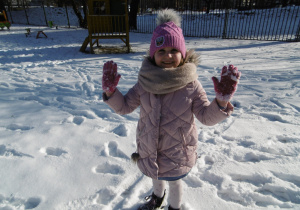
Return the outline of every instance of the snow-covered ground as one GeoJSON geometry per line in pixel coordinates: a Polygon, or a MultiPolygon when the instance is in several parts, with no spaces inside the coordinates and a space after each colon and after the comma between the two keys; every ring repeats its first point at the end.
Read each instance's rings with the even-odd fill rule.
{"type": "MultiPolygon", "coordinates": [[[[45,27],[30,26],[32,34],[26,38],[25,34],[27,25],[12,25],[11,30],[0,31],[0,210],[21,209],[69,209],[76,210],[80,209],[133,210],[143,202],[143,198],[151,193],[151,180],[142,175],[130,159],[131,153],[135,151],[135,131],[139,114],[139,109],[126,116],[118,116],[102,101],[101,80],[103,62],[114,60],[118,65],[119,72],[122,76],[118,87],[124,95],[136,82],[138,71],[151,39],[151,34],[130,33],[131,54],[86,54],[78,52],[88,32],[82,29],[53,29],[45,27]],[[42,29],[48,37],[36,39],[36,33],[42,29]]],[[[243,74],[236,94],[232,102],[235,106],[234,114],[228,119],[214,127],[206,127],[197,122],[199,132],[198,163],[184,181],[183,209],[190,210],[277,209],[300,209],[300,53],[300,43],[210,39],[186,38],[187,48],[192,48],[202,55],[201,64],[198,69],[199,79],[206,90],[211,101],[215,97],[211,77],[219,74],[223,64],[231,63],[237,66],[243,74]]],[[[120,40],[106,40],[104,46],[123,44],[120,40]]]]}

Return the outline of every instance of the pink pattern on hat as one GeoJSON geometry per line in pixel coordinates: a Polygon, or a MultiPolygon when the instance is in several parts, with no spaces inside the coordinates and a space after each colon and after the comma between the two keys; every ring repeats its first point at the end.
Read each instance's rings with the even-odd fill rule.
{"type": "Polygon", "coordinates": [[[182,29],[175,24],[175,23],[171,21],[172,22],[167,22],[157,26],[153,33],[150,46],[150,56],[152,59],[155,53],[155,52],[166,47],[171,47],[176,49],[180,51],[184,59],[186,55],[186,51],[185,40],[182,31],[182,29]]]}

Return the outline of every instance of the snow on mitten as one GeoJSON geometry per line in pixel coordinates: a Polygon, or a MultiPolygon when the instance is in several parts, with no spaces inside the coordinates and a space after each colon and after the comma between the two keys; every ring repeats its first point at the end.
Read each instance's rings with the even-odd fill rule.
{"type": "Polygon", "coordinates": [[[114,93],[116,89],[116,87],[118,83],[121,76],[117,71],[117,64],[112,61],[109,61],[105,63],[103,67],[102,85],[102,88],[105,93],[106,92],[114,93]]]}
{"type": "Polygon", "coordinates": [[[225,66],[222,69],[220,82],[217,77],[212,77],[213,83],[214,83],[214,87],[216,94],[216,98],[222,101],[230,101],[234,94],[237,89],[237,85],[239,81],[241,74],[242,73],[238,71],[237,67],[232,66],[234,65],[229,65],[229,67],[225,66]]]}

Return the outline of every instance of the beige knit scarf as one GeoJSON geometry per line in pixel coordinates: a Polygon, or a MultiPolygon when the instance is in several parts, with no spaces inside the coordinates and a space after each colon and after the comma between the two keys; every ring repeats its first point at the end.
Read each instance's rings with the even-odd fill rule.
{"type": "Polygon", "coordinates": [[[155,65],[149,60],[149,57],[146,57],[143,62],[141,68],[139,72],[138,80],[143,89],[150,93],[157,94],[166,94],[180,89],[184,87],[189,83],[196,80],[198,77],[197,72],[196,74],[197,69],[196,67],[199,61],[199,56],[194,53],[194,51],[188,51],[184,64],[176,68],[162,68],[155,65]]]}

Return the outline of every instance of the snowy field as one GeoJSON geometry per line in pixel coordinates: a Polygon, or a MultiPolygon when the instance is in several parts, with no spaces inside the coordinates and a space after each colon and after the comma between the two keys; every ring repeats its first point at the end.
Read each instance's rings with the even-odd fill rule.
{"type": "MultiPolygon", "coordinates": [[[[12,25],[11,30],[0,30],[0,209],[79,210],[135,210],[143,201],[144,197],[151,194],[151,180],[141,174],[137,168],[130,160],[131,153],[135,151],[135,131],[139,114],[139,109],[126,116],[118,116],[102,101],[101,78],[103,62],[114,60],[118,65],[119,72],[122,76],[119,85],[120,92],[124,93],[137,82],[137,75],[146,51],[150,45],[151,34],[130,33],[132,54],[86,54],[78,52],[88,32],[82,29],[53,29],[45,27],[31,26],[32,35],[25,37],[25,25],[12,25]],[[48,37],[36,39],[37,30],[43,30],[48,37]]],[[[235,106],[234,115],[221,123],[212,127],[206,127],[197,122],[199,133],[198,162],[184,182],[183,210],[192,210],[296,209],[300,208],[300,43],[186,38],[187,48],[192,48],[201,54],[201,63],[198,69],[199,78],[211,101],[215,97],[211,77],[219,74],[223,64],[235,64],[243,74],[238,89],[232,102],[235,106]]],[[[123,42],[117,40],[106,40],[104,45],[115,46],[123,42]]]]}

